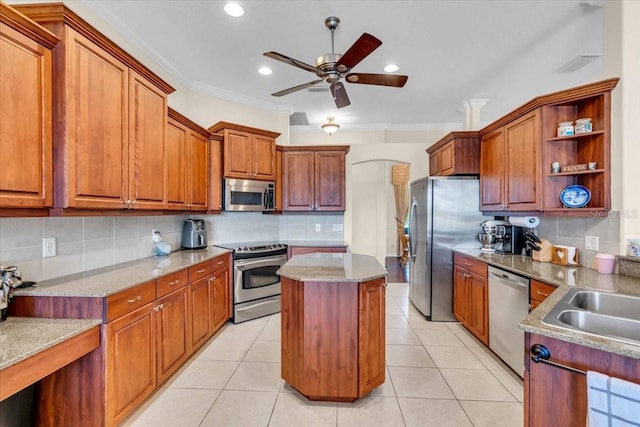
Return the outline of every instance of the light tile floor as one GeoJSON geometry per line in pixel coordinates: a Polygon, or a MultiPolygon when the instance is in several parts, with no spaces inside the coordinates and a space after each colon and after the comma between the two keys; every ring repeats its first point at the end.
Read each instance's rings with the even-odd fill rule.
{"type": "Polygon", "coordinates": [[[235,325],[229,323],[175,375],[142,406],[123,423],[127,426],[148,427],[171,426],[259,427],[322,426],[342,427],[353,426],[462,426],[521,427],[523,423],[523,382],[458,323],[428,322],[408,301],[408,284],[389,284],[387,291],[387,315],[386,382],[367,396],[351,404],[308,401],[280,378],[280,314],[235,325]]]}

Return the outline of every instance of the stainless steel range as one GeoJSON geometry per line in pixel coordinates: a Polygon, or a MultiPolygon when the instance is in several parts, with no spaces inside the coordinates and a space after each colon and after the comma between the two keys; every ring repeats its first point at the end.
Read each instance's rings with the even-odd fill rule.
{"type": "Polygon", "coordinates": [[[275,313],[281,312],[281,291],[280,276],[275,273],[287,261],[287,245],[273,242],[244,242],[240,243],[216,244],[215,246],[233,250],[234,269],[233,286],[233,322],[238,323],[275,313]]]}

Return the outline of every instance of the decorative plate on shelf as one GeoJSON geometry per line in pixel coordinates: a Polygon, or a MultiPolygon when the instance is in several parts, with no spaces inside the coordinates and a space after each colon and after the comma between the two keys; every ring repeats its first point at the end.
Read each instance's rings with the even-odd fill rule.
{"type": "Polygon", "coordinates": [[[570,208],[581,208],[586,206],[589,202],[591,198],[591,194],[590,190],[586,187],[581,185],[574,184],[568,186],[563,189],[560,195],[560,200],[565,207],[570,208]]]}

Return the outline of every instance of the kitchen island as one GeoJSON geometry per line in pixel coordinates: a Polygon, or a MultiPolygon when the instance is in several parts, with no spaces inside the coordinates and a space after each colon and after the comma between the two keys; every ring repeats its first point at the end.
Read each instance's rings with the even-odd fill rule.
{"type": "Polygon", "coordinates": [[[374,257],[350,253],[315,253],[292,257],[278,272],[282,278],[281,347],[281,374],[283,379],[310,400],[318,400],[351,402],[365,395],[385,381],[385,279],[387,272],[374,257]]]}

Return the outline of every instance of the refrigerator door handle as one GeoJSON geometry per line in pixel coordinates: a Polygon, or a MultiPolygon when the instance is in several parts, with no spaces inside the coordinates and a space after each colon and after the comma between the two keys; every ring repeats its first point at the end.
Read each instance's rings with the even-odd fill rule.
{"type": "Polygon", "coordinates": [[[416,241],[415,230],[417,226],[416,222],[417,220],[417,202],[414,196],[410,209],[409,222],[409,249],[410,259],[414,262],[417,255],[416,252],[416,241]]]}

